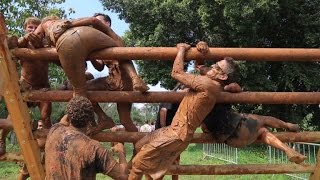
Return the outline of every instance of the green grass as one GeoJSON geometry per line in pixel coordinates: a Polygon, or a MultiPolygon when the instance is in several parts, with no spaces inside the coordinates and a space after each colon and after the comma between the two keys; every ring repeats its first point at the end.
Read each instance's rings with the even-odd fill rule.
{"type": "MultiPolygon", "coordinates": [[[[185,180],[228,180],[232,179],[241,180],[254,180],[258,179],[265,180],[288,180],[293,178],[285,175],[214,175],[194,175],[196,176],[188,175],[181,175],[178,179],[185,180]]],[[[208,157],[204,158],[202,150],[202,144],[190,144],[186,150],[181,155],[181,164],[186,165],[196,165],[225,164],[225,162],[212,158],[208,157]]],[[[245,148],[240,150],[239,155],[239,164],[249,164],[266,163],[268,158],[264,155],[266,150],[259,146],[250,146],[249,148],[245,148]]],[[[16,179],[17,175],[19,171],[19,165],[9,162],[0,162],[0,180],[7,180],[16,179]]],[[[126,143],[125,145],[127,153],[127,160],[130,160],[132,156],[132,144],[126,143]]],[[[8,145],[8,151],[12,152],[18,150],[17,146],[12,146],[8,145]]],[[[104,175],[98,173],[97,178],[98,180],[107,179],[111,179],[104,175]]],[[[110,148],[109,143],[103,143],[104,147],[110,148]]],[[[172,178],[166,175],[164,179],[168,180],[172,178]]]]}

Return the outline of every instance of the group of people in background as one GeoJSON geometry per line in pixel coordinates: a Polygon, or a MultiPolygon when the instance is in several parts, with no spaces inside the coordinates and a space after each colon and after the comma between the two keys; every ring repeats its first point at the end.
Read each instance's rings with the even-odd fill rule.
{"type": "MultiPolygon", "coordinates": [[[[145,124],[139,128],[140,132],[150,132],[135,144],[135,155],[128,166],[125,156],[126,152],[122,143],[114,143],[113,150],[118,153],[119,161],[115,160],[107,149],[88,136],[106,129],[110,129],[116,125],[111,118],[107,116],[96,102],[91,102],[87,97],[87,90],[136,91],[146,92],[149,88],[138,75],[131,61],[88,59],[90,53],[106,48],[125,46],[122,40],[111,28],[111,19],[105,14],[96,14],[92,17],[71,20],[64,20],[51,16],[45,18],[41,21],[36,18],[28,18],[24,26],[26,34],[17,43],[17,47],[35,48],[48,47],[55,47],[58,53],[60,61],[55,63],[63,68],[68,80],[60,89],[73,89],[73,97],[68,103],[65,114],[59,123],[52,125],[50,120],[51,108],[51,102],[28,103],[29,107],[39,106],[41,114],[41,120],[44,128],[50,129],[45,145],[45,163],[46,179],[95,179],[96,173],[103,173],[115,179],[141,179],[144,174],[147,179],[162,179],[168,170],[171,164],[179,163],[179,156],[188,146],[197,128],[201,126],[204,132],[210,133],[217,142],[224,143],[237,147],[242,147],[251,143],[258,139],[265,143],[284,151],[292,162],[300,163],[307,157],[286,146],[264,127],[283,128],[296,133],[299,129],[298,125],[285,122],[274,117],[249,114],[241,114],[233,111],[230,104],[216,104],[216,100],[222,91],[234,93],[241,92],[241,87],[236,83],[239,75],[237,63],[231,58],[227,57],[208,67],[201,65],[197,66],[198,75],[184,72],[184,65],[185,55],[191,46],[184,43],[177,44],[177,54],[174,61],[171,76],[179,83],[174,90],[183,90],[186,94],[180,103],[160,103],[156,124],[145,124]],[[95,79],[90,74],[86,73],[86,61],[90,61],[96,69],[102,70],[105,65],[109,68],[109,76],[95,79]],[[94,112],[99,119],[95,120],[94,112]]],[[[45,89],[50,88],[48,78],[48,61],[20,60],[21,66],[20,86],[22,91],[45,89]]],[[[132,103],[116,103],[121,123],[126,131],[139,132],[130,116],[132,103]]],[[[0,140],[0,156],[5,153],[5,141],[7,132],[13,128],[9,117],[5,120],[0,120],[0,128],[2,128],[2,136],[0,140]]],[[[209,49],[207,44],[199,41],[197,48],[199,52],[205,54],[209,49]]],[[[29,176],[25,167],[18,179],[25,179],[29,176]]],[[[15,47],[13,42],[9,47],[15,47]]],[[[177,175],[172,179],[178,179],[177,175]]]]}

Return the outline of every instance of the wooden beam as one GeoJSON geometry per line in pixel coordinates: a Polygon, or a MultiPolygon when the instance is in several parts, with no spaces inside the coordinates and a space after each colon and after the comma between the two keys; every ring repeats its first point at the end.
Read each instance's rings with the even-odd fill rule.
{"type": "Polygon", "coordinates": [[[14,61],[12,61],[11,55],[7,45],[7,41],[6,36],[7,35],[5,22],[4,18],[2,14],[0,14],[0,73],[1,71],[0,81],[2,84],[3,88],[0,88],[3,90],[2,94],[5,100],[7,108],[11,117],[12,122],[13,126],[15,132],[24,158],[30,175],[32,179],[44,179],[45,175],[43,167],[40,162],[40,151],[38,147],[37,143],[34,139],[31,130],[31,118],[26,104],[23,100],[20,92],[20,88],[18,84],[18,75],[14,61]]]}
{"type": "MultiPolygon", "coordinates": [[[[208,53],[205,55],[203,55],[196,50],[196,48],[191,48],[186,55],[187,60],[201,59],[212,60],[219,60],[225,57],[232,57],[236,60],[257,61],[320,61],[320,49],[287,48],[210,48],[208,53]]],[[[172,60],[176,57],[177,53],[177,48],[173,47],[115,47],[104,49],[91,54],[88,59],[106,59],[129,60],[172,60]]],[[[13,50],[12,51],[13,55],[20,58],[27,59],[50,60],[58,60],[58,56],[56,50],[53,48],[45,48],[33,50],[24,48],[18,48],[13,50]]]]}
{"type": "MultiPolygon", "coordinates": [[[[103,142],[136,142],[149,133],[137,132],[118,131],[116,132],[102,132],[90,137],[98,141],[103,142]]],[[[316,143],[320,142],[320,131],[315,131],[313,132],[277,132],[273,133],[275,136],[283,142],[309,142],[316,143]]],[[[192,143],[215,143],[215,141],[211,135],[207,133],[195,133],[191,142],[192,143]]],[[[34,131],[34,137],[38,139],[39,138],[45,138],[49,131],[48,129],[41,129],[43,130],[38,130],[34,131]]],[[[257,143],[262,143],[259,141],[257,141],[257,143]]]]}
{"type": "Polygon", "coordinates": [[[171,175],[169,174],[182,175],[222,175],[243,174],[272,174],[295,173],[310,173],[314,171],[315,167],[314,165],[308,165],[288,164],[241,164],[237,165],[174,165],[170,166],[169,170],[166,174],[171,175]]]}
{"type": "MultiPolygon", "coordinates": [[[[262,104],[320,104],[320,92],[252,92],[232,93],[222,92],[218,97],[217,102],[222,103],[239,103],[262,104]]],[[[120,102],[143,103],[173,102],[180,102],[186,93],[180,92],[149,92],[143,93],[135,91],[89,91],[88,94],[89,99],[96,102],[120,102]]],[[[72,91],[59,91],[55,90],[49,91],[44,91],[38,90],[24,93],[23,97],[25,101],[43,101],[62,102],[66,102],[70,100],[72,96],[72,91]]]]}
{"type": "MultiPolygon", "coordinates": [[[[121,131],[117,132],[102,132],[90,137],[98,141],[103,142],[136,142],[146,135],[148,133],[134,132],[129,132],[121,131]]],[[[313,132],[296,132],[298,133],[290,132],[281,132],[273,133],[275,136],[283,142],[309,142],[316,143],[320,142],[320,131],[317,131],[313,132]]],[[[195,133],[192,140],[191,139],[191,143],[215,143],[215,141],[210,134],[204,133],[195,133]]],[[[258,141],[256,142],[260,143],[262,142],[258,141]]]]}

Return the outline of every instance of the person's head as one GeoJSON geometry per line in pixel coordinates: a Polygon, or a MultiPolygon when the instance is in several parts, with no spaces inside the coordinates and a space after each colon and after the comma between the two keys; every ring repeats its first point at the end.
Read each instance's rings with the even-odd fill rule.
{"type": "Polygon", "coordinates": [[[36,28],[40,25],[41,21],[39,18],[35,17],[29,17],[28,19],[27,17],[23,25],[23,26],[25,33],[29,33],[34,32],[36,28]]]}
{"type": "Polygon", "coordinates": [[[37,129],[42,129],[43,128],[43,124],[42,120],[40,120],[38,121],[38,125],[37,129]]]}
{"type": "Polygon", "coordinates": [[[77,97],[73,97],[68,103],[66,109],[66,113],[71,124],[73,126],[77,128],[86,128],[89,123],[93,123],[94,121],[94,114],[93,107],[89,99],[86,98],[81,96],[75,96],[77,97]]]}
{"type": "Polygon", "coordinates": [[[43,24],[49,21],[57,20],[61,19],[59,17],[54,15],[49,15],[51,16],[46,16],[46,17],[42,19],[41,23],[43,23],[43,24]]]}
{"type": "MultiPolygon", "coordinates": [[[[216,80],[226,85],[227,84],[229,84],[233,82],[236,82],[239,76],[239,69],[238,65],[234,62],[233,58],[229,57],[227,57],[222,60],[219,61],[212,65],[210,69],[204,70],[203,74],[204,72],[206,76],[214,80],[216,80]]],[[[201,74],[201,69],[200,68],[200,72],[201,74]]]]}
{"type": "Polygon", "coordinates": [[[101,13],[95,13],[93,17],[95,17],[101,21],[102,22],[109,27],[111,27],[111,19],[108,15],[101,13]]]}

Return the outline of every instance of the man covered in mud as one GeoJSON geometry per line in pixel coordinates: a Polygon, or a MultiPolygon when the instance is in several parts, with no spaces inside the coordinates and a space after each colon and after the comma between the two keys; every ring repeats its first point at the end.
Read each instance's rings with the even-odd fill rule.
{"type": "MultiPolygon", "coordinates": [[[[225,143],[231,146],[240,148],[253,143],[254,141],[259,140],[266,144],[274,147],[279,149],[283,151],[287,154],[289,161],[294,162],[298,164],[302,162],[305,158],[307,157],[303,155],[290,148],[273,135],[266,127],[277,128],[281,128],[293,132],[299,131],[299,125],[285,122],[277,118],[269,116],[265,116],[253,114],[248,114],[238,113],[233,111],[230,104],[219,104],[221,103],[215,105],[215,106],[205,119],[201,125],[203,132],[211,133],[213,137],[217,143],[225,143]]],[[[238,83],[225,81],[221,83],[224,91],[228,92],[237,93],[242,92],[241,88],[238,83]]],[[[196,67],[196,69],[200,74],[204,75],[211,69],[205,66],[201,65],[196,67]]],[[[206,51],[208,49],[208,45],[204,42],[201,41],[202,51],[206,51]]],[[[212,66],[219,66],[219,61],[218,63],[212,66]]],[[[238,80],[238,77],[233,78],[238,80]]]]}
{"type": "MultiPolygon", "coordinates": [[[[87,96],[86,91],[87,91],[85,73],[85,62],[89,54],[95,51],[110,47],[124,46],[122,39],[109,27],[102,23],[101,21],[94,17],[76,19],[71,21],[58,19],[53,17],[46,17],[34,33],[42,38],[45,36],[50,37],[51,41],[56,48],[59,56],[60,62],[68,78],[73,86],[74,96],[87,96]]],[[[147,87],[142,80],[136,73],[131,61],[123,61],[121,64],[129,74],[135,90],[146,91],[147,87]]]]}
{"type": "MultiPolygon", "coordinates": [[[[48,70],[49,66],[47,61],[40,60],[20,59],[21,71],[21,76],[19,81],[20,85],[22,91],[31,90],[47,89],[50,88],[49,83],[48,74],[48,70]]],[[[28,17],[24,23],[24,27],[25,35],[19,39],[17,45],[21,48],[36,48],[28,41],[38,39],[32,32],[34,32],[41,22],[41,20],[35,17],[28,17]]],[[[28,107],[34,107],[38,106],[39,108],[41,117],[40,118],[44,124],[44,128],[51,128],[51,122],[50,118],[51,112],[51,102],[44,102],[36,103],[28,102],[28,107]]],[[[7,134],[13,129],[12,125],[10,121],[10,116],[8,116],[7,119],[0,120],[6,124],[2,130],[0,142],[0,156],[4,154],[6,150],[5,142],[7,134]]],[[[42,41],[40,41],[36,46],[43,46],[42,41]]]]}
{"type": "MultiPolygon", "coordinates": [[[[53,17],[46,17],[34,33],[42,38],[45,36],[50,37],[52,44],[56,47],[60,61],[65,73],[73,86],[74,96],[87,96],[87,87],[85,75],[85,62],[87,59],[89,54],[95,51],[110,47],[123,46],[123,42],[119,36],[109,27],[96,18],[94,17],[76,19],[71,21],[58,19],[53,17]]],[[[137,74],[131,61],[121,61],[120,65],[128,72],[133,85],[133,89],[144,92],[148,90],[148,88],[137,74]]],[[[110,128],[115,125],[111,118],[106,116],[97,103],[94,103],[94,108],[99,117],[105,117],[102,119],[100,118],[98,122],[99,127],[110,128]]]]}
{"type": "Polygon", "coordinates": [[[76,96],[69,101],[66,108],[66,117],[70,123],[70,126],[67,126],[62,123],[57,123],[51,128],[47,138],[47,142],[45,146],[45,161],[46,179],[50,180],[53,179],[95,179],[97,173],[102,173],[109,176],[114,179],[128,179],[128,174],[127,164],[123,144],[117,143],[113,149],[119,154],[119,163],[112,157],[111,153],[107,150],[97,141],[93,140],[86,135],[87,126],[94,121],[94,116],[93,107],[90,100],[82,96],[76,96]]]}
{"type": "Polygon", "coordinates": [[[220,93],[222,89],[220,82],[230,80],[237,71],[237,65],[230,59],[225,59],[218,62],[219,66],[214,67],[204,75],[197,75],[186,73],[184,70],[184,60],[186,52],[190,47],[188,44],[177,44],[178,52],[173,65],[172,77],[190,89],[181,102],[176,114],[173,119],[172,124],[169,126],[155,131],[141,139],[136,145],[139,147],[141,143],[145,143],[140,150],[132,160],[132,168],[130,172],[129,179],[141,179],[142,173],[150,176],[154,179],[161,179],[165,174],[169,167],[180,154],[188,145],[192,138],[196,128],[200,126],[202,122],[207,115],[213,108],[216,102],[216,98],[220,93]]]}

